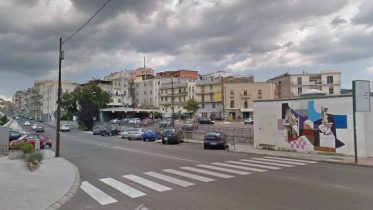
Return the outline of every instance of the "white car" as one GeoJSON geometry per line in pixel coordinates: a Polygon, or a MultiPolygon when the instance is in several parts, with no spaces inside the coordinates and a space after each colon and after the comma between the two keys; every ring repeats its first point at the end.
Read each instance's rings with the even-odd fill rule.
{"type": "Polygon", "coordinates": [[[32,130],[36,130],[36,129],[38,126],[38,124],[33,124],[31,128],[32,130]]]}
{"type": "Polygon", "coordinates": [[[61,132],[69,132],[70,130],[70,126],[67,124],[65,124],[61,126],[60,129],[61,132]]]}
{"type": "Polygon", "coordinates": [[[244,124],[253,124],[254,122],[255,121],[251,118],[248,118],[244,120],[244,124]]]}
{"type": "Polygon", "coordinates": [[[130,133],[133,129],[134,131],[134,128],[126,128],[124,129],[123,129],[121,133],[118,135],[120,135],[122,139],[128,139],[129,135],[129,131],[130,133]]]}
{"type": "Polygon", "coordinates": [[[141,122],[142,121],[138,118],[133,118],[129,120],[129,124],[140,124],[141,122]]]}
{"type": "Polygon", "coordinates": [[[142,128],[134,128],[133,130],[129,132],[128,137],[129,140],[141,140],[143,137],[145,130],[142,128]]]}
{"type": "Polygon", "coordinates": [[[30,126],[32,124],[28,121],[25,121],[24,124],[24,126],[30,126]]]}

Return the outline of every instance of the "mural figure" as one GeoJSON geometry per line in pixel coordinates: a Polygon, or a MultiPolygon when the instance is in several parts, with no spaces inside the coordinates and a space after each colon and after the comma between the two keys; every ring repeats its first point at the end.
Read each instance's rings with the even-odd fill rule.
{"type": "Polygon", "coordinates": [[[286,129],[287,137],[287,142],[289,143],[289,147],[302,151],[317,151],[336,152],[336,149],[345,145],[345,144],[338,139],[336,129],[347,129],[347,115],[338,115],[330,114],[328,107],[322,106],[319,113],[315,109],[314,101],[312,100],[308,101],[308,105],[307,109],[301,109],[295,110],[290,107],[288,103],[282,104],[282,118],[279,122],[283,126],[278,126],[280,130],[282,129],[286,129]]]}

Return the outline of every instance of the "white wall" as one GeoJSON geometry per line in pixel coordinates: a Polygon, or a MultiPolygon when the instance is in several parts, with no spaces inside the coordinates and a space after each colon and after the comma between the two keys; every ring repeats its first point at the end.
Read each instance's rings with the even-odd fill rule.
{"type": "MultiPolygon", "coordinates": [[[[258,101],[254,102],[254,117],[255,121],[254,128],[254,146],[259,147],[263,145],[270,145],[279,150],[294,150],[300,152],[332,152],[349,155],[354,155],[353,126],[352,103],[352,97],[333,97],[309,99],[282,100],[264,101],[258,101]],[[336,128],[336,137],[345,145],[338,148],[336,147],[334,134],[324,135],[321,131],[319,125],[315,126],[314,124],[318,124],[315,117],[312,117],[309,105],[309,101],[314,101],[314,109],[318,114],[313,116],[321,116],[321,108],[324,107],[328,108],[327,114],[335,116],[341,115],[342,120],[345,116],[347,128],[336,128]],[[294,119],[298,119],[298,126],[289,126],[293,123],[287,123],[282,117],[282,104],[286,103],[296,114],[294,119]],[[304,126],[301,119],[297,117],[305,116],[306,124],[312,126],[313,131],[304,126]],[[299,134],[299,128],[306,128],[305,132],[299,134]],[[319,143],[315,143],[313,139],[317,139],[317,134],[319,134],[319,143]],[[306,144],[302,147],[294,147],[302,143],[306,144]],[[293,132],[294,136],[290,135],[289,131],[293,132]]],[[[369,156],[373,156],[373,143],[369,137],[373,135],[373,129],[369,129],[373,122],[373,111],[366,113],[357,113],[356,118],[356,122],[358,151],[358,155],[362,157],[369,156]]],[[[328,123],[322,123],[323,128],[330,128],[332,119],[328,116],[328,123]]],[[[340,124],[334,119],[334,125],[340,124]]]]}

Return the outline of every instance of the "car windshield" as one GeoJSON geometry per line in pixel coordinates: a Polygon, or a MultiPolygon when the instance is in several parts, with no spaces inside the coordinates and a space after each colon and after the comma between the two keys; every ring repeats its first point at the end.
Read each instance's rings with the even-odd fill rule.
{"type": "Polygon", "coordinates": [[[164,133],[174,133],[175,131],[175,129],[166,129],[165,128],[164,133]]]}
{"type": "Polygon", "coordinates": [[[215,132],[213,133],[208,133],[207,132],[206,137],[220,137],[221,135],[221,133],[215,132]]]}

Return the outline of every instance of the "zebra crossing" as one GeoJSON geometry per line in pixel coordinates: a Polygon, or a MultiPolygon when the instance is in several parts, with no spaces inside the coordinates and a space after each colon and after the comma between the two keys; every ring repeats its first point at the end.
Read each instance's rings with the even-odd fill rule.
{"type": "MultiPolygon", "coordinates": [[[[266,172],[270,170],[278,170],[283,168],[287,168],[317,163],[314,161],[266,156],[246,159],[233,160],[229,160],[222,162],[216,162],[209,164],[198,164],[194,166],[185,166],[174,169],[164,169],[159,172],[151,171],[143,172],[143,174],[139,175],[130,174],[122,175],[123,180],[117,180],[110,177],[98,179],[103,183],[131,198],[135,198],[145,196],[147,195],[143,189],[138,189],[125,183],[127,182],[125,181],[134,183],[156,192],[163,192],[172,190],[175,187],[189,187],[197,184],[202,181],[206,183],[215,181],[220,178],[225,179],[233,178],[236,176],[242,176],[257,173],[266,172]],[[165,185],[157,183],[157,179],[170,184],[165,185]]],[[[80,189],[86,193],[92,198],[102,205],[106,205],[118,202],[119,201],[90,183],[84,180],[81,184],[80,189]]]]}

